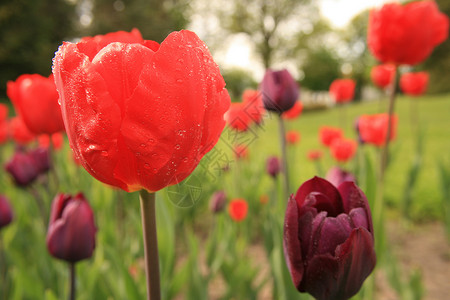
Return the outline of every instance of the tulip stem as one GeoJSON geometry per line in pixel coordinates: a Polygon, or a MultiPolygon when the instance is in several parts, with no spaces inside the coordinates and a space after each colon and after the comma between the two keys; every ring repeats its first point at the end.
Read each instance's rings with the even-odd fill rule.
{"type": "Polygon", "coordinates": [[[75,264],[76,263],[73,262],[69,263],[70,282],[70,289],[69,300],[75,300],[76,290],[76,279],[75,264]]]}
{"type": "Polygon", "coordinates": [[[281,114],[279,114],[279,133],[280,137],[281,153],[282,168],[283,178],[284,197],[285,199],[283,200],[287,201],[289,197],[289,190],[290,192],[289,185],[288,167],[287,160],[286,139],[286,132],[284,122],[281,114]]]}
{"type": "Polygon", "coordinates": [[[141,215],[143,228],[144,248],[145,254],[147,289],[147,300],[157,300],[161,299],[160,288],[159,261],[156,224],[156,213],[155,193],[150,193],[145,190],[141,190],[140,195],[141,215]]]}

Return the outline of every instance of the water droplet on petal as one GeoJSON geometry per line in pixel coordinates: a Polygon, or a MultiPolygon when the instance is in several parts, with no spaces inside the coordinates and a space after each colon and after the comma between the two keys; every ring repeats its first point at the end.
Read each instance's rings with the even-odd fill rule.
{"type": "Polygon", "coordinates": [[[145,163],[144,166],[144,168],[149,169],[150,169],[150,165],[147,163],[145,163]]]}
{"type": "Polygon", "coordinates": [[[174,148],[177,150],[178,150],[182,147],[178,144],[176,144],[174,148]]]}
{"type": "Polygon", "coordinates": [[[108,157],[108,155],[109,155],[107,151],[103,150],[102,152],[101,150],[101,155],[104,157],[108,157]]]}
{"type": "Polygon", "coordinates": [[[175,81],[179,84],[183,83],[183,80],[182,79],[178,79],[175,81]]]}

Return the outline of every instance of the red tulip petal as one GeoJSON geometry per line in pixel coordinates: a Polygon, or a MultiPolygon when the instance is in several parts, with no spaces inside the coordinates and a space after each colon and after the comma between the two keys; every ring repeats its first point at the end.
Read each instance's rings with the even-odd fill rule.
{"type": "Polygon", "coordinates": [[[291,274],[292,279],[294,284],[298,289],[302,281],[304,270],[304,268],[299,237],[299,233],[298,212],[297,203],[292,195],[288,202],[286,212],[284,224],[284,237],[283,242],[284,254],[288,268],[291,274]]]}

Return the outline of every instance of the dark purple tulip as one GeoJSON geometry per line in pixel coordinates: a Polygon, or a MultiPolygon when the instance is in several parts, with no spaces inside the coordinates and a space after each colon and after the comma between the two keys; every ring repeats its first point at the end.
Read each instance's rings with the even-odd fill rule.
{"type": "Polygon", "coordinates": [[[0,229],[5,226],[12,222],[13,216],[12,209],[7,198],[5,196],[1,195],[0,196],[0,229]]]}
{"type": "Polygon", "coordinates": [[[357,293],[365,280],[375,267],[376,259],[374,248],[373,228],[370,210],[365,194],[352,182],[344,182],[338,188],[322,178],[314,177],[301,185],[295,196],[290,197],[287,207],[284,228],[284,248],[286,262],[294,284],[300,292],[308,292],[319,300],[331,299],[338,300],[348,299],[357,293]]]}
{"type": "Polygon", "coordinates": [[[266,110],[273,111],[281,113],[292,108],[299,97],[299,86],[289,72],[285,69],[278,71],[273,71],[268,69],[265,74],[259,88],[262,95],[263,103],[266,110]]]}
{"type": "Polygon", "coordinates": [[[275,156],[272,156],[268,158],[266,162],[266,172],[274,178],[277,176],[281,169],[281,164],[279,159],[275,156]]]}
{"type": "Polygon", "coordinates": [[[11,175],[16,185],[24,187],[32,183],[39,175],[44,173],[48,171],[50,164],[48,150],[42,148],[39,148],[29,151],[18,149],[14,154],[11,160],[6,164],[5,168],[7,172],[11,175]]]}
{"type": "Polygon", "coordinates": [[[221,190],[216,192],[211,196],[210,203],[210,209],[213,213],[217,213],[222,211],[224,208],[225,207],[227,198],[226,197],[226,193],[223,191],[221,190]]]}
{"type": "Polygon", "coordinates": [[[353,174],[338,167],[333,167],[328,170],[328,171],[325,177],[326,179],[336,187],[337,187],[342,183],[346,181],[351,181],[356,183],[356,178],[353,174]]]}
{"type": "Polygon", "coordinates": [[[47,247],[51,255],[57,258],[73,263],[91,257],[95,247],[95,235],[97,230],[95,225],[93,212],[87,201],[81,192],[74,197],[70,195],[60,194],[55,197],[52,204],[50,220],[47,235],[47,247]]]}

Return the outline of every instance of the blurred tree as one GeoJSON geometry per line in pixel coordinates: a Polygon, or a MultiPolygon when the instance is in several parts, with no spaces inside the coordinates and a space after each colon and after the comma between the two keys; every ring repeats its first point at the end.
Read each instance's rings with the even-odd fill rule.
{"type": "Polygon", "coordinates": [[[340,61],[331,51],[324,47],[321,47],[316,49],[312,49],[307,52],[305,61],[302,66],[304,77],[301,81],[301,86],[313,91],[319,91],[328,90],[330,85],[333,80],[340,77],[340,61]]]}
{"type": "Polygon", "coordinates": [[[83,31],[84,35],[91,35],[102,34],[113,31],[124,30],[129,31],[133,28],[138,28],[141,32],[144,38],[161,42],[170,32],[185,28],[188,22],[188,14],[190,10],[189,1],[185,0],[117,0],[113,1],[107,0],[81,0],[84,1],[92,2],[92,22],[83,31]]]}
{"type": "MultiPolygon", "coordinates": [[[[422,64],[417,69],[427,71],[430,73],[429,85],[428,83],[427,93],[439,93],[450,92],[449,78],[450,62],[450,39],[448,39],[443,43],[435,48],[430,57],[422,64]]],[[[435,0],[439,7],[440,11],[450,17],[450,1],[446,0],[435,0]]]]}
{"type": "Polygon", "coordinates": [[[36,73],[47,76],[51,74],[52,59],[55,52],[64,39],[74,35],[73,26],[76,19],[75,6],[70,2],[62,0],[14,0],[12,1],[2,1],[0,5],[0,71],[0,98],[6,98],[6,82],[9,80],[14,80],[20,75],[26,73],[36,73]]]}
{"type": "Polygon", "coordinates": [[[242,101],[242,95],[245,89],[257,89],[257,82],[253,78],[248,71],[238,68],[231,68],[229,69],[225,69],[221,71],[222,74],[226,83],[226,87],[228,91],[233,102],[238,102],[242,101]]]}
{"type": "Polygon", "coordinates": [[[260,57],[265,68],[269,68],[274,61],[277,53],[281,56],[292,47],[290,40],[287,35],[291,32],[294,33],[300,30],[301,26],[292,22],[297,22],[300,18],[300,10],[310,1],[306,0],[239,0],[230,1],[229,5],[225,5],[218,11],[221,22],[221,25],[230,33],[244,33],[250,36],[256,47],[257,53],[260,57]],[[289,28],[289,30],[284,29],[289,28]]]}

